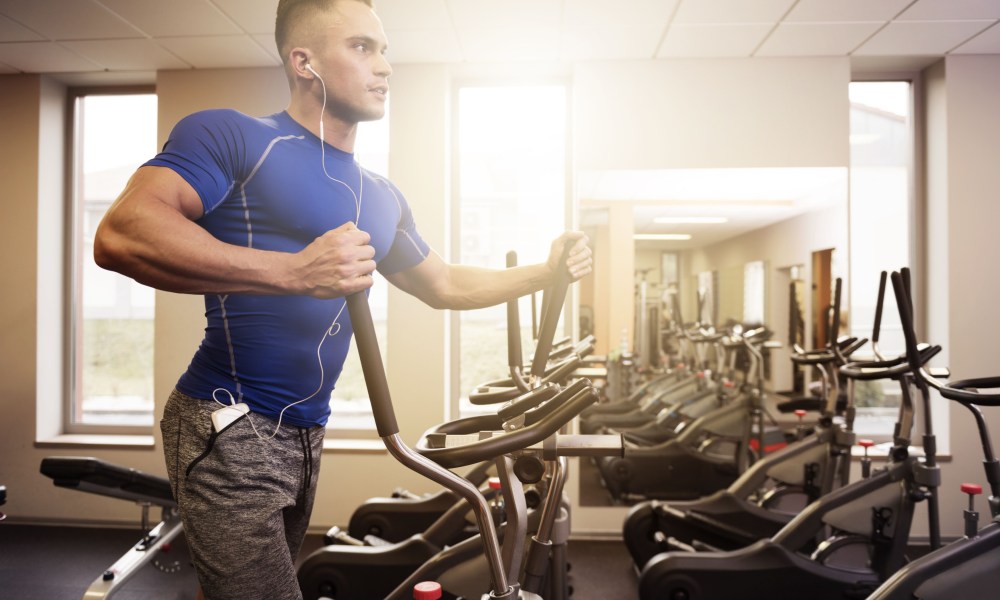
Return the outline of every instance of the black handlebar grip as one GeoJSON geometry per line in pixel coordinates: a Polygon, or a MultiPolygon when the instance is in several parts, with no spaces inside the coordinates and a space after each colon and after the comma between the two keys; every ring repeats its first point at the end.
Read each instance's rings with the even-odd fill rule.
{"type": "Polygon", "coordinates": [[[879,340],[880,328],[884,303],[884,299],[887,277],[887,271],[881,271],[877,301],[872,337],[872,342],[877,343],[879,340]]]}
{"type": "Polygon", "coordinates": [[[828,342],[833,352],[842,362],[847,362],[838,343],[839,333],[841,324],[840,319],[842,292],[842,279],[839,277],[835,279],[833,313],[832,317],[831,330],[828,336],[828,342]]]}
{"type": "Polygon", "coordinates": [[[707,296],[707,292],[699,289],[697,293],[697,314],[694,322],[701,323],[701,318],[704,312],[707,296]]]}
{"type": "Polygon", "coordinates": [[[798,341],[797,336],[799,311],[797,306],[796,287],[795,281],[789,284],[789,345],[794,346],[798,341]]]}
{"type": "Polygon", "coordinates": [[[900,272],[908,301],[908,305],[911,318],[911,324],[914,329],[914,336],[915,334],[915,325],[913,304],[911,274],[909,267],[901,267],[900,272]]]}
{"type": "Polygon", "coordinates": [[[531,315],[532,335],[532,339],[537,340],[538,336],[537,309],[537,303],[536,294],[532,293],[530,297],[531,301],[531,315]]]}
{"type": "MultiPolygon", "coordinates": [[[[520,336],[520,324],[519,315],[518,298],[513,298],[507,301],[507,334],[508,356],[508,366],[512,368],[520,368],[523,364],[523,360],[520,336]]],[[[517,264],[517,254],[513,251],[509,251],[506,256],[506,264],[507,268],[514,268],[517,264]]]]}
{"type": "Polygon", "coordinates": [[[531,372],[533,376],[543,376],[549,357],[554,335],[565,300],[566,294],[572,279],[566,265],[574,242],[566,240],[564,244],[552,286],[543,298],[543,312],[540,323],[538,339],[531,366],[531,372]]]}
{"type": "Polygon", "coordinates": [[[399,433],[391,399],[366,294],[361,291],[345,297],[367,388],[378,435],[383,438],[399,433]]]}
{"type": "Polygon", "coordinates": [[[916,338],[913,322],[908,290],[903,276],[898,272],[893,272],[891,278],[905,341],[905,349],[907,357],[912,369],[916,371],[920,367],[918,356],[916,338]]]}
{"type": "Polygon", "coordinates": [[[842,278],[835,278],[834,299],[832,321],[832,328],[830,338],[832,344],[836,345],[836,341],[839,336],[840,324],[840,319],[842,292],[842,278]]]}

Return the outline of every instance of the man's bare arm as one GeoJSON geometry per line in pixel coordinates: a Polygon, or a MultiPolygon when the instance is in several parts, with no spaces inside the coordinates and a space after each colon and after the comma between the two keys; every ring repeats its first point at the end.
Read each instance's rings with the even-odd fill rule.
{"type": "Polygon", "coordinates": [[[195,222],[204,213],[201,201],[192,187],[172,169],[161,167],[142,167],[133,176],[123,192],[111,207],[97,230],[94,250],[95,260],[101,267],[121,273],[151,287],[182,293],[240,293],[312,295],[318,297],[339,297],[371,286],[370,272],[375,269],[374,250],[368,245],[369,236],[350,223],[328,232],[298,253],[271,252],[227,244],[215,238],[195,222]]]}
{"type": "Polygon", "coordinates": [[[574,281],[592,272],[591,252],[586,244],[587,238],[581,233],[574,232],[565,234],[553,242],[549,259],[544,263],[516,267],[509,269],[491,269],[449,264],[434,253],[415,267],[386,277],[392,284],[413,295],[432,307],[442,309],[476,309],[494,305],[541,290],[551,285],[562,254],[563,244],[572,244],[572,249],[566,265],[574,281]]]}

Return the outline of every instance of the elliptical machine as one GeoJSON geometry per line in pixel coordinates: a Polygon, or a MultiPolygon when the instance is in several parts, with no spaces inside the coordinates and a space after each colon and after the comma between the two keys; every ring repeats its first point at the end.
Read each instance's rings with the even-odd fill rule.
{"type": "MultiPolygon", "coordinates": [[[[475,523],[462,515],[461,509],[455,509],[446,521],[435,526],[436,522],[458,504],[463,504],[460,498],[447,488],[421,496],[397,487],[390,496],[370,498],[356,508],[350,518],[346,531],[335,525],[325,535],[325,544],[374,545],[402,542],[414,535],[424,533],[434,528],[435,545],[441,547],[455,544],[476,533],[475,523]]],[[[533,333],[540,345],[538,356],[548,348],[548,361],[539,360],[537,365],[525,367],[522,356],[518,302],[515,298],[507,303],[508,378],[494,380],[477,386],[470,394],[472,404],[492,404],[515,398],[529,391],[530,370],[534,368],[541,383],[563,384],[592,348],[594,338],[588,337],[574,344],[564,340],[553,342],[554,329],[545,325],[545,341],[538,340],[538,326],[532,314],[533,333]]],[[[474,467],[463,476],[478,487],[490,498],[497,493],[489,488],[497,483],[494,465],[490,462],[484,462],[474,467]]],[[[530,510],[539,507],[544,491],[544,481],[526,489],[526,501],[530,510]]],[[[511,269],[517,265],[516,252],[508,252],[505,265],[511,269]]]]}
{"type": "MultiPolygon", "coordinates": [[[[596,462],[604,484],[615,503],[652,499],[686,500],[699,498],[727,487],[746,471],[752,461],[753,422],[763,400],[756,382],[745,382],[737,397],[683,425],[675,436],[661,443],[649,445],[630,443],[627,457],[602,459],[596,462]]],[[[759,332],[745,332],[743,336],[751,344],[762,342],[759,332]]],[[[747,372],[755,378],[759,378],[761,370],[753,366],[747,372]]],[[[760,354],[750,352],[751,361],[755,366],[761,359],[760,354]]]]}
{"type": "MultiPolygon", "coordinates": [[[[923,459],[910,454],[910,438],[915,412],[910,390],[911,378],[910,365],[904,362],[897,366],[872,368],[900,382],[903,395],[888,464],[865,479],[838,488],[809,505],[773,536],[730,552],[664,553],[651,558],[642,570],[639,581],[640,597],[644,600],[671,598],[702,600],[717,598],[765,599],[806,597],[817,600],[841,600],[845,598],[864,598],[907,562],[905,554],[916,502],[927,501],[929,537],[932,549],[940,546],[936,489],[941,481],[929,412],[924,416],[923,459]]],[[[923,348],[913,360],[922,365],[941,350],[934,346],[923,348]]],[[[926,412],[929,402],[925,389],[921,389],[921,410],[926,412]]]]}
{"type": "Polygon", "coordinates": [[[1000,393],[982,391],[1000,389],[1000,377],[986,377],[943,383],[919,364],[909,297],[910,291],[901,273],[893,273],[893,284],[898,298],[902,296],[907,310],[901,312],[904,336],[913,376],[920,386],[934,388],[945,398],[965,406],[974,417],[984,455],[983,465],[990,492],[988,503],[991,519],[983,528],[978,528],[978,512],[974,511],[973,500],[983,489],[976,484],[962,484],[962,491],[969,495],[969,509],[964,511],[965,533],[963,537],[904,566],[870,596],[868,600],[944,600],[954,598],[983,598],[994,595],[1000,587],[1000,571],[997,567],[1000,556],[1000,463],[994,451],[986,422],[979,406],[1000,406],[1000,393]]]}
{"type": "MultiPolygon", "coordinates": [[[[583,456],[623,451],[620,436],[563,436],[556,433],[585,407],[596,401],[598,393],[583,379],[550,397],[534,391],[503,409],[526,417],[524,425],[504,431],[483,430],[484,417],[474,417],[443,425],[425,435],[417,451],[406,446],[400,438],[366,300],[363,294],[354,294],[347,300],[379,435],[392,455],[405,465],[456,492],[471,505],[475,513],[489,570],[488,598],[507,600],[532,600],[541,598],[537,591],[543,585],[536,566],[547,562],[549,542],[546,531],[553,511],[561,501],[561,486],[550,487],[538,532],[525,551],[524,506],[518,488],[516,461],[533,457],[553,460],[567,456],[583,456]],[[507,517],[501,549],[488,504],[477,488],[447,468],[494,459],[505,483],[504,494],[507,505],[507,517]],[[526,563],[523,589],[517,581],[522,569],[522,563],[526,563]],[[525,410],[539,411],[536,418],[528,419],[525,410]]],[[[441,565],[427,563],[384,598],[393,599],[409,598],[414,585],[441,572],[441,565]]]]}
{"type": "MultiPolygon", "coordinates": [[[[568,514],[564,508],[565,464],[550,465],[542,508],[528,513],[522,483],[511,474],[515,472],[527,483],[539,483],[544,473],[540,462],[519,458],[519,466],[508,465],[501,455],[519,450],[529,440],[548,438],[567,420],[597,399],[597,392],[582,378],[565,387],[550,380],[552,369],[546,370],[551,344],[569,282],[568,275],[559,279],[547,295],[537,345],[530,371],[538,376],[523,377],[516,303],[508,304],[508,357],[513,382],[519,393],[496,414],[464,419],[425,434],[427,447],[417,449],[450,468],[493,462],[500,477],[505,516],[487,514],[485,519],[476,514],[477,534],[453,544],[446,540],[465,521],[469,508],[465,502],[457,502],[427,530],[396,543],[373,545],[329,545],[308,556],[299,568],[299,582],[306,600],[327,597],[358,599],[408,598],[414,584],[427,579],[441,580],[450,590],[466,596],[486,590],[485,571],[492,557],[483,555],[482,538],[502,534],[506,546],[520,540],[509,552],[521,552],[528,530],[547,541],[543,548],[529,555],[533,585],[550,590],[548,597],[563,600],[568,594],[565,578],[565,540],[568,536],[568,514]],[[458,451],[454,448],[434,446],[435,441],[468,432],[485,443],[458,451]]],[[[388,392],[376,341],[370,334],[371,318],[364,295],[348,298],[348,306],[380,436],[394,455],[400,451],[383,431],[396,425],[387,421],[388,392]]],[[[484,490],[446,470],[431,479],[446,486],[454,496],[468,500],[472,493],[485,501],[484,490]]],[[[507,398],[510,392],[491,385],[477,400],[507,398]]],[[[502,588],[505,582],[498,579],[494,583],[502,588]]],[[[579,356],[566,359],[578,364],[579,356]]]]}
{"type": "MultiPolygon", "coordinates": [[[[835,419],[838,392],[835,384],[829,392],[823,414],[812,433],[757,461],[738,479],[726,489],[696,500],[671,502],[649,501],[638,504],[631,509],[623,525],[623,538],[637,567],[641,569],[653,555],[669,551],[708,551],[733,550],[774,535],[808,504],[830,491],[847,483],[851,448],[856,438],[852,430],[853,412],[849,406],[844,419],[835,419]]],[[[837,366],[847,361],[834,341],[824,356],[814,352],[809,361],[837,366]]],[[[885,280],[883,272],[872,340],[878,339],[885,280]]],[[[834,330],[839,330],[840,279],[835,286],[834,330]]],[[[848,350],[849,354],[864,344],[866,340],[854,340],[848,350]]]]}

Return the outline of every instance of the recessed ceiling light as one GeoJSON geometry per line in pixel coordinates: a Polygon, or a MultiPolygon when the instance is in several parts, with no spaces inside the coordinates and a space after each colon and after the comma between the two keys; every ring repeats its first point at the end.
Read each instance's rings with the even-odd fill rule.
{"type": "Polygon", "coordinates": [[[635,234],[633,237],[634,240],[644,240],[667,241],[685,241],[690,240],[692,236],[688,234],[635,234]]]}
{"type": "Polygon", "coordinates": [[[728,218],[724,217],[657,217],[653,219],[654,223],[661,224],[719,224],[728,222],[728,218]]]}

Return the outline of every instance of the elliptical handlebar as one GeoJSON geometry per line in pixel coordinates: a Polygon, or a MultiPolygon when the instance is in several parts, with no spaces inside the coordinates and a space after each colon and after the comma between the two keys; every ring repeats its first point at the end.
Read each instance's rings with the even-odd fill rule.
{"type": "Polygon", "coordinates": [[[553,283],[546,294],[550,298],[543,298],[544,309],[540,321],[538,339],[531,365],[531,375],[537,377],[544,373],[552,347],[555,332],[571,280],[570,273],[565,266],[572,248],[571,243],[567,240],[564,245],[553,283]]]}
{"type": "Polygon", "coordinates": [[[884,307],[884,300],[887,278],[887,271],[881,271],[880,276],[879,287],[871,341],[873,353],[880,360],[885,360],[881,354],[878,347],[880,335],[881,323],[882,315],[884,307]]]}
{"type": "MultiPolygon", "coordinates": [[[[950,382],[943,384],[935,381],[933,385],[943,397],[952,400],[971,403],[982,406],[1000,406],[1000,393],[986,393],[975,391],[969,391],[969,388],[984,389],[1000,389],[1000,376],[974,378],[950,382]]],[[[924,371],[921,375],[930,382],[935,379],[924,371]]]]}
{"type": "Polygon", "coordinates": [[[586,380],[580,379],[551,398],[548,403],[554,403],[556,408],[544,415],[537,421],[520,429],[484,438],[479,431],[468,431],[465,436],[453,431],[442,433],[440,425],[428,431],[414,447],[417,452],[445,468],[454,468],[485,461],[538,444],[557,432],[585,408],[597,401],[597,394],[586,380]],[[449,443],[457,440],[458,444],[449,443]]]}
{"type": "MultiPolygon", "coordinates": [[[[529,370],[530,379],[522,373],[523,361],[520,336],[520,321],[517,297],[506,302],[509,379],[484,384],[469,392],[469,401],[475,405],[497,404],[510,401],[540,385],[561,382],[580,364],[582,353],[591,351],[593,342],[558,347],[554,340],[555,331],[570,282],[570,276],[565,264],[572,247],[567,244],[563,249],[560,266],[552,286],[544,292],[541,321],[535,350],[529,370]],[[560,360],[550,367],[549,361],[560,360]]],[[[506,254],[506,268],[516,267],[517,258],[515,251],[506,254]]]]}
{"type": "MultiPolygon", "coordinates": [[[[517,305],[518,299],[515,298],[508,301],[506,306],[508,323],[517,324],[508,327],[508,364],[512,366],[519,366],[523,364],[523,359],[521,353],[521,343],[517,336],[519,326],[519,313],[517,305]]],[[[514,268],[517,264],[517,254],[513,251],[509,251],[506,256],[506,268],[514,268]]]]}
{"type": "MultiPolygon", "coordinates": [[[[488,383],[480,386],[469,393],[469,402],[475,405],[489,405],[502,403],[515,400],[530,388],[522,390],[514,380],[508,379],[488,383]]],[[[550,366],[540,379],[535,380],[536,385],[540,385],[563,382],[579,365],[582,359],[577,355],[572,355],[561,361],[550,366]]]]}
{"type": "MultiPolygon", "coordinates": [[[[848,363],[840,367],[840,373],[846,377],[858,380],[872,380],[897,378],[913,370],[907,356],[904,355],[890,360],[860,361],[848,363]]],[[[919,364],[924,365],[942,350],[941,346],[926,346],[919,349],[919,364]]]]}
{"type": "Polygon", "coordinates": [[[521,415],[547,401],[559,392],[559,388],[553,384],[544,384],[520,396],[514,400],[500,408],[497,413],[502,421],[508,421],[521,415]]]}
{"type": "MultiPolygon", "coordinates": [[[[521,373],[523,362],[520,334],[520,324],[518,298],[511,298],[506,304],[507,327],[508,364],[512,382],[520,391],[527,392],[529,388],[521,373]]],[[[517,253],[511,250],[506,256],[506,268],[512,268],[517,266],[517,253]]]]}
{"type": "Polygon", "coordinates": [[[505,600],[515,600],[518,591],[510,585],[504,567],[496,531],[493,529],[489,505],[473,484],[410,449],[401,440],[375,332],[367,297],[363,291],[346,296],[346,304],[353,327],[377,431],[390,454],[404,465],[454,492],[467,501],[474,510],[477,523],[481,532],[486,556],[490,569],[492,597],[505,600]]]}
{"type": "Polygon", "coordinates": [[[830,349],[836,357],[839,363],[843,364],[847,362],[847,358],[844,352],[842,352],[839,341],[839,333],[841,322],[840,316],[841,312],[842,296],[842,278],[839,277],[835,279],[835,285],[832,323],[830,326],[830,334],[828,343],[830,349]]]}
{"type": "Polygon", "coordinates": [[[892,272],[891,278],[898,311],[902,322],[906,355],[912,371],[918,374],[921,366],[918,359],[919,355],[917,348],[911,300],[909,296],[908,278],[908,270],[903,269],[907,274],[906,278],[899,272],[892,272]]]}
{"type": "MultiPolygon", "coordinates": [[[[830,348],[826,348],[815,350],[806,350],[799,348],[795,348],[794,353],[790,356],[790,360],[799,365],[816,365],[832,363],[840,360],[837,355],[830,348]]],[[[840,355],[846,357],[860,349],[867,341],[863,338],[845,337],[835,342],[836,346],[841,347],[840,355]]]]}
{"type": "Polygon", "coordinates": [[[367,297],[363,291],[346,296],[346,302],[354,333],[363,373],[366,383],[377,432],[383,438],[399,434],[399,430],[378,345],[367,297]]]}

